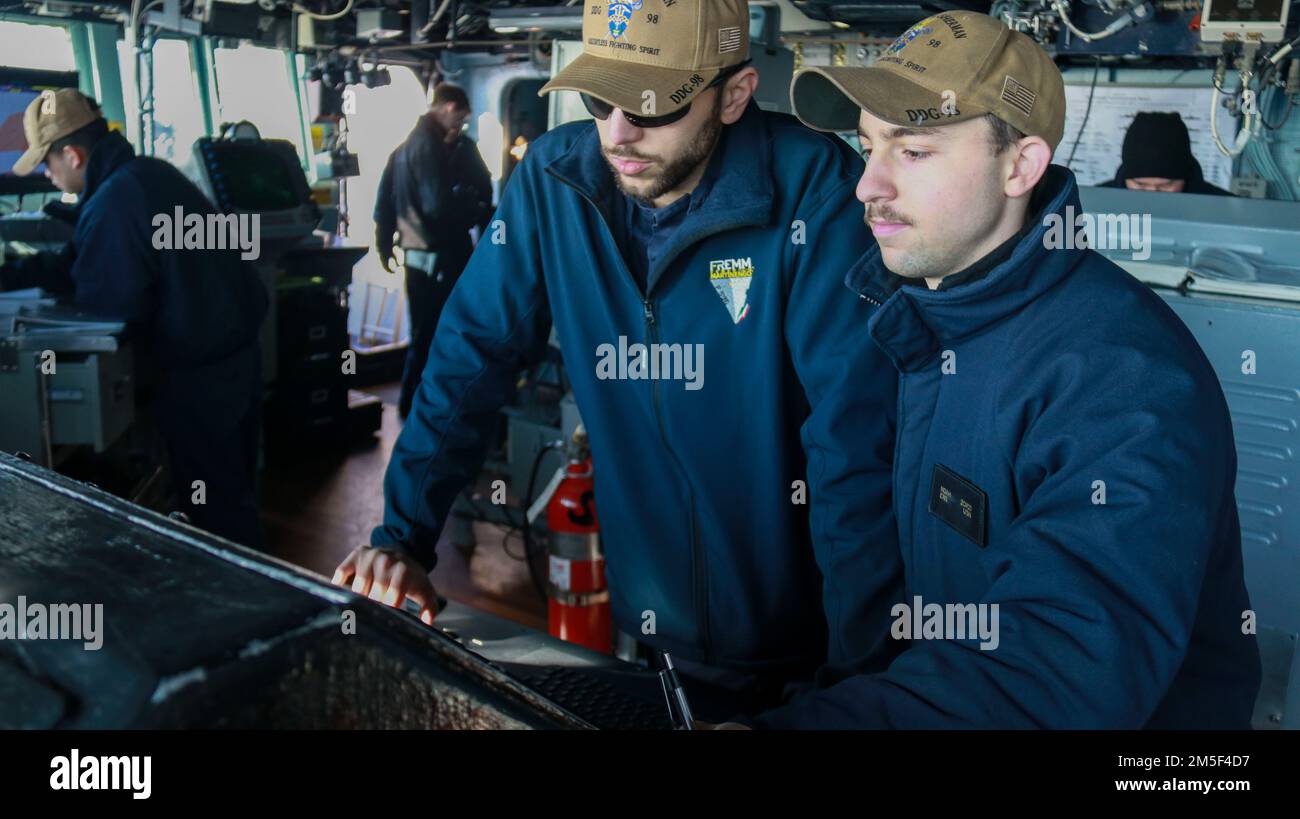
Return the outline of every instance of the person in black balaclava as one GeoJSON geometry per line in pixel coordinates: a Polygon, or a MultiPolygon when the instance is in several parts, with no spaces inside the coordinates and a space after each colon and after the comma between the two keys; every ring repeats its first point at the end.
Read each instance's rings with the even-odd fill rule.
{"type": "Polygon", "coordinates": [[[1122,152],[1122,163],[1114,178],[1099,185],[1105,187],[1166,192],[1179,192],[1226,196],[1233,196],[1230,192],[1205,181],[1200,164],[1191,153],[1189,133],[1179,114],[1175,112],[1138,112],[1125,135],[1122,152]]]}

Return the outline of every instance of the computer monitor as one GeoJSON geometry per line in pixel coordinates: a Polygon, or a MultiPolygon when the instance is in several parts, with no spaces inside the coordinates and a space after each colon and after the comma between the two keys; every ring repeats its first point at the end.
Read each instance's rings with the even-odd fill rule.
{"type": "Polygon", "coordinates": [[[23,128],[23,118],[27,107],[44,89],[51,88],[78,87],[78,78],[76,72],[49,72],[18,69],[0,69],[0,194],[51,191],[56,189],[43,175],[41,167],[26,177],[20,177],[12,173],[13,165],[28,147],[23,128]]]}
{"type": "Polygon", "coordinates": [[[0,85],[0,174],[11,175],[13,166],[28,146],[24,133],[23,124],[24,113],[29,104],[39,95],[40,91],[29,87],[10,85],[0,85]]]}
{"type": "Polygon", "coordinates": [[[262,235],[274,238],[309,235],[319,220],[319,209],[312,199],[309,185],[293,144],[284,140],[242,139],[216,139],[204,137],[196,141],[194,156],[201,185],[220,211],[231,213],[259,213],[262,235]]]}

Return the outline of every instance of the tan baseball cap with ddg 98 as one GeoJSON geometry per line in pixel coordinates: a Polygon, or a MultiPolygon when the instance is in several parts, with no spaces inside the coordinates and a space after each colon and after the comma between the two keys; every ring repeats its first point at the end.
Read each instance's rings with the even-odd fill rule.
{"type": "Polygon", "coordinates": [[[75,89],[45,90],[27,106],[23,120],[24,134],[29,147],[12,166],[13,173],[22,176],[31,173],[44,159],[54,142],[73,133],[100,118],[102,113],[90,100],[75,89]]]}
{"type": "Polygon", "coordinates": [[[747,0],[634,0],[630,2],[584,1],[583,52],[540,90],[542,95],[559,89],[583,92],[624,110],[661,116],[671,114],[686,106],[725,70],[749,59],[749,21],[747,0]]]}
{"type": "Polygon", "coordinates": [[[814,67],[798,73],[792,82],[792,100],[797,116],[808,126],[825,131],[856,130],[861,108],[896,126],[933,127],[959,122],[992,113],[1027,135],[1041,137],[1055,150],[1064,132],[1065,99],[1062,75],[1050,57],[1029,36],[1012,31],[996,18],[973,12],[955,11],[930,16],[910,28],[889,46],[872,67],[814,67]]]}

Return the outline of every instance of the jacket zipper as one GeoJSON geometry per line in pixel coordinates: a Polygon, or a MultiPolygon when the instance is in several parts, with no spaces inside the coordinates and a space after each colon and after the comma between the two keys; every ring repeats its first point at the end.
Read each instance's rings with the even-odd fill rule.
{"type": "MultiPolygon", "coordinates": [[[[694,574],[693,590],[696,608],[702,629],[702,645],[705,664],[712,664],[711,632],[708,606],[706,561],[704,551],[700,543],[695,502],[693,492],[690,499],[692,561],[694,574]]],[[[652,303],[647,299],[642,300],[647,324],[646,331],[648,341],[653,345],[659,341],[656,318],[652,303]]],[[[657,381],[651,380],[652,399],[656,420],[662,439],[669,450],[666,432],[663,423],[658,385],[657,381]]]]}
{"type": "MultiPolygon", "coordinates": [[[[896,406],[896,432],[894,456],[894,465],[891,471],[891,485],[890,489],[891,497],[897,497],[897,485],[896,476],[902,462],[903,451],[902,447],[905,418],[905,402],[906,380],[902,373],[898,374],[898,394],[896,406]]],[[[916,538],[910,534],[915,531],[916,523],[909,512],[908,528],[909,532],[909,561],[905,566],[904,577],[904,593],[908,592],[907,585],[909,580],[906,566],[916,566],[915,549],[916,538]]],[[[899,527],[899,521],[896,517],[895,526],[899,527]]]]}
{"type": "MultiPolygon", "coordinates": [[[[902,460],[902,434],[905,420],[904,413],[904,406],[905,378],[901,372],[897,374],[898,383],[898,395],[896,405],[896,425],[894,459],[894,466],[891,472],[891,483],[890,492],[892,497],[897,497],[897,471],[902,460]]],[[[859,292],[859,297],[875,307],[882,307],[883,303],[875,297],[859,292]]],[[[915,538],[909,537],[909,565],[915,566],[915,538]]],[[[909,531],[914,527],[915,522],[909,519],[908,523],[909,531]]],[[[905,588],[908,580],[906,570],[903,575],[905,588]]],[[[899,522],[896,518],[895,525],[899,527],[899,522]]]]}
{"type": "Polygon", "coordinates": [[[714,662],[711,638],[711,617],[708,605],[708,579],[706,557],[704,549],[698,545],[700,541],[695,500],[692,494],[690,501],[694,566],[696,577],[695,590],[697,610],[703,623],[703,662],[711,666],[714,662]]]}
{"type": "MultiPolygon", "coordinates": [[[[894,459],[894,465],[891,471],[891,496],[897,497],[897,487],[896,474],[902,459],[902,434],[904,423],[904,402],[905,380],[901,372],[897,375],[898,383],[898,396],[896,404],[896,425],[894,459]]],[[[863,292],[858,292],[859,298],[876,307],[883,307],[883,302],[863,292]]],[[[915,538],[909,538],[909,544],[910,548],[908,565],[915,565],[915,538]]],[[[908,520],[909,530],[914,526],[914,521],[908,520]]],[[[905,570],[904,575],[904,585],[908,584],[905,570]]],[[[897,518],[895,522],[896,527],[900,525],[897,518]]]]}
{"type": "MultiPolygon", "coordinates": [[[[694,497],[689,491],[689,482],[684,480],[688,490],[691,518],[691,542],[692,564],[695,575],[692,579],[696,606],[701,628],[701,638],[704,664],[711,665],[713,661],[707,595],[704,554],[700,545],[694,497]]],[[[620,253],[617,260],[626,278],[641,297],[646,324],[647,343],[658,343],[657,319],[653,305],[647,293],[642,293],[620,253]]],[[[652,401],[656,422],[665,448],[677,463],[680,474],[685,478],[686,471],[669,443],[664,425],[657,381],[651,380],[652,401]]],[[[595,210],[610,242],[617,248],[613,231],[602,211],[591,197],[575,186],[570,185],[595,210]]]]}
{"type": "MultiPolygon", "coordinates": [[[[646,331],[647,343],[651,345],[658,343],[657,322],[653,305],[648,298],[643,298],[643,305],[646,322],[646,331]]],[[[659,397],[658,382],[651,378],[650,383],[652,395],[652,401],[655,413],[656,423],[666,447],[668,443],[665,428],[663,424],[659,397]]]]}

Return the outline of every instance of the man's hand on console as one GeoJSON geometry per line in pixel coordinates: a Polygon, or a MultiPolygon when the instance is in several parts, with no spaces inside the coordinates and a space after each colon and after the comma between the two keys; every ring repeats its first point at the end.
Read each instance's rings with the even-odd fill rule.
{"type": "Polygon", "coordinates": [[[396,549],[364,545],[358,547],[340,563],[333,576],[333,583],[351,588],[355,592],[390,606],[401,608],[407,598],[420,606],[420,620],[431,625],[437,612],[437,599],[435,590],[423,566],[414,558],[396,549]]]}

